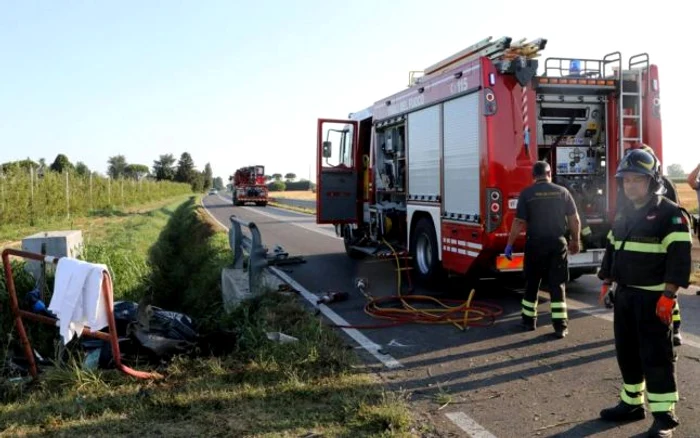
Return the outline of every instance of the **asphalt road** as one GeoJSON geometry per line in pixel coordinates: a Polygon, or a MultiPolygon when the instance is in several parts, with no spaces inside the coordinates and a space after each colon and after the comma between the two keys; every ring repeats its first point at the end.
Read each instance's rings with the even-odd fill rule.
{"type": "MultiPolygon", "coordinates": [[[[567,290],[571,334],[562,340],[552,337],[547,294],[540,294],[540,318],[538,331],[524,333],[518,330],[520,294],[484,284],[475,298],[502,306],[504,312],[491,327],[475,327],[462,331],[452,325],[405,325],[376,329],[362,329],[361,333],[381,347],[381,352],[399,362],[399,368],[385,366],[397,362],[379,360],[348,337],[349,341],[392,388],[410,391],[414,405],[448,436],[517,437],[603,437],[640,436],[651,425],[651,419],[623,425],[610,425],[597,420],[600,409],[617,404],[621,382],[614,351],[611,311],[597,306],[598,282],[589,275],[570,284],[567,290]]],[[[282,245],[291,255],[303,256],[308,263],[283,267],[284,273],[313,294],[340,290],[350,292],[349,301],[331,304],[330,309],[352,325],[383,323],[364,313],[365,298],[354,289],[354,278],[369,278],[370,293],[375,297],[396,294],[396,273],[390,262],[354,261],[345,256],[342,241],[334,235],[332,226],[316,226],[314,217],[270,207],[232,207],[230,200],[221,195],[204,198],[204,204],[213,216],[227,226],[230,214],[257,223],[266,246],[282,245]]],[[[681,400],[676,409],[682,423],[674,437],[700,437],[700,297],[693,291],[683,290],[680,299],[685,344],[678,349],[677,371],[681,400]]],[[[449,291],[416,289],[414,294],[468,294],[453,283],[449,291]]]]}

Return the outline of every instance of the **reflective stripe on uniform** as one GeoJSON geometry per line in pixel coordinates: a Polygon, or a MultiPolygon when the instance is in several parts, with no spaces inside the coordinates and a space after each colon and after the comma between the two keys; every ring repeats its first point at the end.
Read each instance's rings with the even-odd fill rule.
{"type": "Polygon", "coordinates": [[[649,404],[649,408],[651,412],[668,412],[674,410],[676,402],[679,400],[679,395],[677,391],[671,393],[659,394],[648,392],[647,393],[649,404]]]}
{"type": "Polygon", "coordinates": [[[679,322],[681,321],[680,310],[679,305],[677,300],[676,302],[673,309],[672,318],[673,322],[679,322]]]}
{"type": "Polygon", "coordinates": [[[551,311],[551,315],[552,319],[567,319],[568,317],[567,310],[567,306],[565,302],[551,302],[550,305],[551,311]]]}
{"type": "Polygon", "coordinates": [[[676,231],[678,232],[673,232],[668,235],[663,239],[661,243],[665,251],[671,243],[676,242],[686,242],[692,244],[692,235],[688,232],[680,232],[676,231]]]}
{"type": "Polygon", "coordinates": [[[524,299],[523,299],[521,304],[522,306],[522,314],[533,318],[537,316],[537,302],[531,302],[524,299]]]}
{"type": "Polygon", "coordinates": [[[592,234],[592,231],[590,227],[588,225],[581,230],[581,235],[583,236],[587,236],[592,234]]]}
{"type": "Polygon", "coordinates": [[[664,283],[660,283],[662,284],[655,285],[643,286],[629,285],[628,287],[646,290],[651,291],[659,291],[663,292],[666,288],[666,284],[664,283]]]}
{"type": "MultiPolygon", "coordinates": [[[[638,252],[661,254],[666,253],[669,245],[675,242],[683,242],[692,243],[692,239],[689,233],[683,232],[672,232],[665,237],[660,243],[646,243],[629,241],[625,242],[624,250],[638,252]]],[[[620,250],[622,246],[622,242],[615,242],[613,236],[613,243],[616,250],[620,250]]]]}
{"type": "Polygon", "coordinates": [[[623,384],[620,395],[622,400],[626,403],[635,406],[640,406],[644,404],[644,399],[643,392],[645,388],[645,383],[641,382],[643,383],[630,385],[631,384],[623,384]]]}
{"type": "MultiPolygon", "coordinates": [[[[626,241],[625,243],[624,250],[627,251],[649,253],[657,253],[662,254],[667,252],[661,243],[646,243],[626,241]]],[[[615,242],[614,246],[616,250],[620,250],[622,247],[622,242],[615,242]]]]}

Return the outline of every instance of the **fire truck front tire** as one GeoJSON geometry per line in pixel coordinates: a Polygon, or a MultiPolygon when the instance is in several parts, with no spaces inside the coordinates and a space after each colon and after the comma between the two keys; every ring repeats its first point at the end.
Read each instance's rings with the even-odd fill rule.
{"type": "Polygon", "coordinates": [[[413,261],[413,266],[416,280],[422,284],[429,284],[433,283],[439,279],[441,272],[441,267],[439,259],[438,250],[437,239],[433,222],[428,217],[422,217],[417,222],[413,231],[411,240],[410,251],[413,261]]]}

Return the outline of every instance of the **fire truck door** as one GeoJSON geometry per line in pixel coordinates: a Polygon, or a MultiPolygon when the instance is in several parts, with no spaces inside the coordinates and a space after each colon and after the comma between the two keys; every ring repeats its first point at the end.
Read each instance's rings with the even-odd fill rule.
{"type": "Polygon", "coordinates": [[[317,158],[316,222],[320,224],[333,223],[358,223],[358,212],[359,201],[358,194],[358,165],[356,157],[358,138],[358,122],[349,120],[325,119],[318,119],[317,158]]]}

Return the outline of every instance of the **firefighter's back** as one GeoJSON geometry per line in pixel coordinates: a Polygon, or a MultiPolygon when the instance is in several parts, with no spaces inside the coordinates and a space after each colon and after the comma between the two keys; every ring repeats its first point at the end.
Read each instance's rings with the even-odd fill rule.
{"type": "Polygon", "coordinates": [[[518,216],[527,222],[527,240],[557,240],[563,238],[567,232],[567,216],[577,213],[572,196],[566,188],[548,181],[540,181],[524,189],[520,196],[520,201],[518,205],[518,216]]]}

